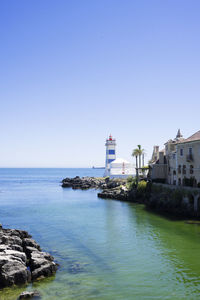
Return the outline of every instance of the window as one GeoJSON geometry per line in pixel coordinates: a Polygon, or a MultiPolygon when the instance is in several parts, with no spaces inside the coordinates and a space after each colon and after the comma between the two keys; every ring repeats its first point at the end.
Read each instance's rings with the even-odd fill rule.
{"type": "Polygon", "coordinates": [[[185,174],[186,174],[186,165],[183,165],[183,168],[182,173],[185,174]]]}
{"type": "Polygon", "coordinates": [[[194,170],[192,169],[194,169],[193,165],[190,165],[190,174],[193,174],[194,172],[194,170]]]}
{"type": "Polygon", "coordinates": [[[181,147],[180,152],[180,156],[183,156],[183,149],[181,147]]]}
{"type": "Polygon", "coordinates": [[[174,160],[176,158],[176,154],[174,152],[173,157],[174,160]]]}
{"type": "Polygon", "coordinates": [[[179,165],[178,168],[178,173],[181,174],[181,165],[179,165]]]}
{"type": "Polygon", "coordinates": [[[108,154],[113,155],[115,155],[115,150],[113,149],[114,150],[110,150],[112,149],[108,150],[108,154]]]}
{"type": "Polygon", "coordinates": [[[194,160],[193,155],[193,149],[190,147],[188,150],[187,160],[188,162],[192,162],[194,160]]]}

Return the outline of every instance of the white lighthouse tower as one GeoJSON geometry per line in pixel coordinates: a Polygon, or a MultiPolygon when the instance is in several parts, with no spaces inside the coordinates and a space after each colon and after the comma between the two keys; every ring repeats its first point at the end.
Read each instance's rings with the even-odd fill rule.
{"type": "Polygon", "coordinates": [[[116,140],[112,138],[111,134],[109,137],[110,138],[106,140],[106,145],[105,143],[106,149],[106,154],[105,171],[104,176],[109,176],[110,174],[110,166],[111,162],[115,160],[116,158],[116,148],[115,150],[116,144],[116,140]]]}

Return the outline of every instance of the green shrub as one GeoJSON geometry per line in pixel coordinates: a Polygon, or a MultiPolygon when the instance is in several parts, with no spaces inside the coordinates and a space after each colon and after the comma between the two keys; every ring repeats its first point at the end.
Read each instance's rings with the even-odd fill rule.
{"type": "Polygon", "coordinates": [[[128,190],[131,190],[136,188],[137,186],[137,181],[136,177],[129,176],[127,179],[127,183],[126,186],[128,190]]]}
{"type": "Polygon", "coordinates": [[[146,191],[147,183],[147,182],[143,180],[139,182],[138,183],[137,190],[140,192],[145,192],[146,191]]]}

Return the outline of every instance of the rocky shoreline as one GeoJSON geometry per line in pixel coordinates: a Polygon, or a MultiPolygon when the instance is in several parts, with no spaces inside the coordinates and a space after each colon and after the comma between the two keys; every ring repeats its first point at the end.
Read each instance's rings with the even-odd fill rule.
{"type": "Polygon", "coordinates": [[[62,187],[64,188],[68,188],[70,187],[74,189],[80,189],[84,190],[93,188],[95,189],[99,189],[102,191],[97,194],[99,198],[106,198],[122,200],[128,200],[128,190],[126,186],[126,180],[124,179],[117,179],[119,178],[112,179],[108,178],[110,177],[102,178],[89,177],[85,177],[79,178],[81,177],[77,176],[73,178],[66,178],[62,180],[62,187]]]}
{"type": "Polygon", "coordinates": [[[137,186],[134,182],[134,178],[126,180],[122,179],[99,178],[89,177],[85,177],[81,178],[77,176],[78,177],[72,178],[67,178],[63,179],[62,184],[62,188],[71,187],[74,189],[86,189],[93,188],[101,190],[97,193],[98,197],[103,198],[146,204],[144,205],[148,208],[164,215],[172,216],[180,218],[200,218],[200,207],[198,211],[194,211],[194,200],[192,199],[192,195],[189,191],[187,196],[188,200],[186,202],[186,196],[185,191],[180,188],[172,189],[168,186],[158,186],[150,182],[140,181],[137,186]]]}
{"type": "Polygon", "coordinates": [[[117,200],[126,201],[139,202],[136,198],[136,190],[129,190],[127,186],[127,179],[113,178],[113,179],[108,177],[102,178],[89,177],[85,177],[79,178],[81,177],[77,176],[73,178],[66,178],[62,180],[62,187],[64,188],[81,189],[83,190],[92,188],[94,189],[98,189],[101,191],[96,194],[100,198],[117,200]]]}
{"type": "Polygon", "coordinates": [[[15,285],[21,285],[26,284],[32,281],[41,279],[45,277],[53,275],[57,271],[58,265],[54,262],[54,258],[48,253],[42,251],[39,244],[37,244],[35,240],[33,240],[31,235],[29,235],[26,231],[14,229],[5,229],[0,226],[0,289],[10,286],[15,285]]]}

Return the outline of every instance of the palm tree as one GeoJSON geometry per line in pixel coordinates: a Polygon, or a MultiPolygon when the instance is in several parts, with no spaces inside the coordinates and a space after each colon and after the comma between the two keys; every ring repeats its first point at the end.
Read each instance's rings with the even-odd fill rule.
{"type": "Polygon", "coordinates": [[[142,149],[141,145],[138,145],[136,149],[133,150],[132,155],[132,156],[136,158],[136,177],[138,182],[138,169],[140,169],[141,169],[141,158],[143,158],[143,167],[144,165],[144,149],[142,149]],[[138,157],[139,159],[139,168],[138,167],[138,157]]]}
{"type": "Polygon", "coordinates": [[[139,152],[137,148],[133,150],[132,155],[132,156],[136,158],[136,170],[138,167],[138,162],[139,152]]]}
{"type": "Polygon", "coordinates": [[[144,164],[144,151],[145,153],[144,149],[142,149],[141,145],[138,145],[138,149],[136,150],[138,150],[139,162],[139,166],[140,170],[142,166],[141,165],[141,158],[143,158],[143,166],[144,164]]]}
{"type": "Polygon", "coordinates": [[[136,179],[138,183],[138,163],[139,149],[137,148],[133,150],[132,155],[132,156],[136,158],[136,179]]]}

